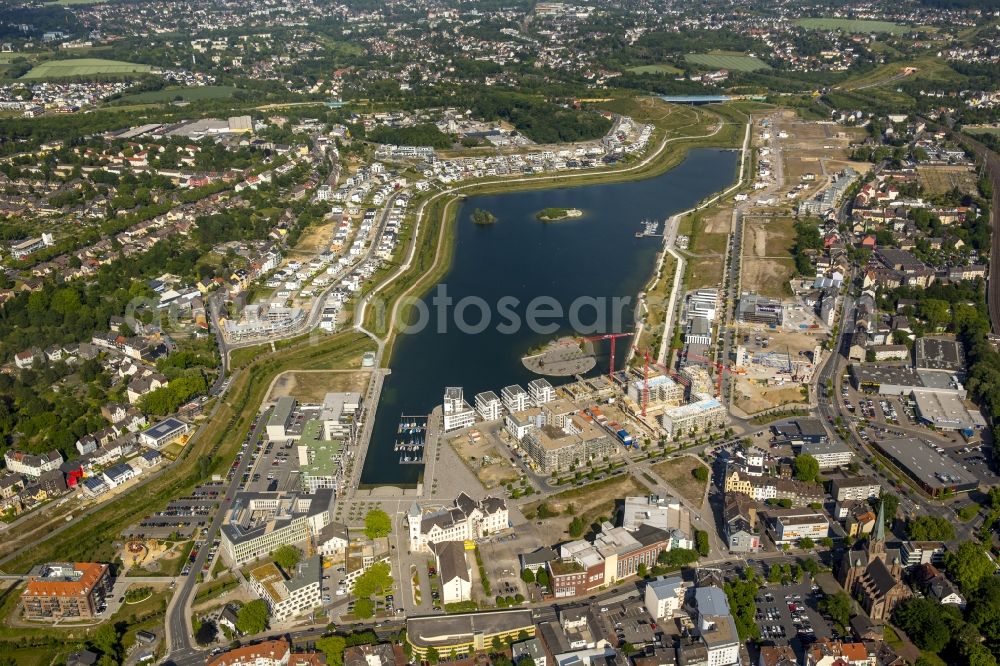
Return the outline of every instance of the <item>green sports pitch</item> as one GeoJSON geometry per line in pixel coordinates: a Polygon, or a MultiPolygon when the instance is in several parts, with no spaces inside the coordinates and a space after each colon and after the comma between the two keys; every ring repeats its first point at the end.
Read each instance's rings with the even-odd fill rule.
{"type": "Polygon", "coordinates": [[[717,53],[698,54],[686,54],[685,59],[690,63],[709,69],[722,69],[730,71],[740,71],[749,72],[770,68],[767,64],[755,57],[741,54],[717,53]]]}
{"type": "Polygon", "coordinates": [[[910,29],[904,25],[885,21],[836,18],[803,18],[795,21],[796,24],[807,29],[822,30],[841,30],[848,33],[882,33],[901,34],[910,29]]]}
{"type": "Polygon", "coordinates": [[[79,58],[81,59],[51,60],[40,63],[25,74],[22,78],[27,79],[39,79],[73,77],[97,75],[109,75],[150,72],[150,65],[92,58],[79,58]]]}

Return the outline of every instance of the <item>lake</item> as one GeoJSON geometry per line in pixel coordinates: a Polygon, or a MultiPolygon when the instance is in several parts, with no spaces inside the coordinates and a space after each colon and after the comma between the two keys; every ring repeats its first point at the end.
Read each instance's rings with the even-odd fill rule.
{"type": "MultiPolygon", "coordinates": [[[[491,389],[498,395],[504,386],[516,383],[523,385],[538,376],[524,368],[520,359],[529,349],[563,334],[632,331],[636,295],[651,277],[661,237],[635,237],[645,219],[663,220],[734,183],[737,174],[739,152],[714,149],[695,149],[676,167],[662,175],[639,181],[472,196],[459,205],[454,257],[447,275],[422,301],[427,325],[397,337],[361,479],[362,484],[412,486],[419,481],[423,465],[399,464],[399,454],[393,450],[400,415],[425,415],[442,403],[445,386],[463,386],[466,401],[474,405],[474,394],[491,389]],[[545,207],[578,208],[586,213],[580,218],[544,223],[534,217],[545,207]],[[475,225],[470,217],[475,209],[490,211],[498,220],[492,225],[475,225]]],[[[606,348],[592,373],[608,372],[606,348]]],[[[618,348],[616,363],[624,362],[627,339],[618,348]]],[[[572,379],[548,378],[555,386],[572,379]]],[[[410,323],[420,323],[414,314],[410,323]]]]}

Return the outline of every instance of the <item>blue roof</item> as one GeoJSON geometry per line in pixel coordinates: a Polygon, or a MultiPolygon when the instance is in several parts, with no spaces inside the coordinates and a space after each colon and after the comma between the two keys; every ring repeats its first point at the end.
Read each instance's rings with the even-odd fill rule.
{"type": "Polygon", "coordinates": [[[185,424],[181,421],[175,418],[167,418],[144,431],[144,434],[157,438],[167,435],[177,430],[185,427],[185,424]]]}

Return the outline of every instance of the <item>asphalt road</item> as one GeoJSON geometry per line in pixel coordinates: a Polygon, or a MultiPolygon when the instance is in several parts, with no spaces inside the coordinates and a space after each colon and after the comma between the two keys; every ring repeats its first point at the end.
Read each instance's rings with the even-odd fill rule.
{"type": "Polygon", "coordinates": [[[218,537],[224,519],[231,507],[233,499],[250,464],[254,449],[265,431],[268,411],[259,417],[255,428],[251,434],[249,443],[224,497],[221,501],[211,524],[201,539],[204,544],[190,567],[189,574],[182,578],[168,608],[166,624],[167,628],[168,651],[171,658],[177,660],[196,657],[196,661],[188,661],[184,663],[204,663],[205,653],[194,648],[192,631],[188,621],[190,604],[193,598],[198,576],[208,558],[211,543],[218,537]]]}

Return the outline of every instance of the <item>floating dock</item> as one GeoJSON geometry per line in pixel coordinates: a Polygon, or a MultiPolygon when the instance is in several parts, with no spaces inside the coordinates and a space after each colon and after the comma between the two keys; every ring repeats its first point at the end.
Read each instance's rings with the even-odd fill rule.
{"type": "Polygon", "coordinates": [[[424,464],[424,448],[426,444],[428,416],[413,416],[401,415],[397,429],[396,440],[394,446],[394,451],[400,453],[399,464],[424,464]]]}
{"type": "Polygon", "coordinates": [[[660,222],[656,220],[651,220],[647,219],[642,221],[642,230],[635,233],[636,238],[662,236],[660,229],[660,222]]]}

